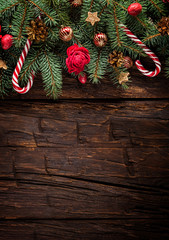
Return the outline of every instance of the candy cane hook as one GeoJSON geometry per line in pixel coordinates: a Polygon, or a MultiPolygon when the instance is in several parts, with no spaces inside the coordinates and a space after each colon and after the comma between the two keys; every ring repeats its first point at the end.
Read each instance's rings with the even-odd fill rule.
{"type": "Polygon", "coordinates": [[[26,87],[21,88],[18,83],[18,77],[22,68],[23,64],[28,53],[32,43],[28,38],[27,41],[18,62],[13,74],[12,81],[13,87],[17,93],[24,94],[28,92],[32,86],[33,85],[33,81],[35,77],[35,73],[36,72],[32,71],[28,80],[28,82],[26,86],[26,87]]]}
{"type": "Polygon", "coordinates": [[[161,64],[157,56],[143,43],[125,26],[122,24],[120,24],[120,26],[129,38],[132,38],[130,39],[138,44],[136,45],[139,45],[148,56],[152,59],[156,66],[156,69],[153,71],[149,71],[145,69],[139,60],[135,60],[137,61],[135,63],[139,71],[143,73],[143,75],[150,77],[154,77],[158,75],[161,71],[161,64]]]}

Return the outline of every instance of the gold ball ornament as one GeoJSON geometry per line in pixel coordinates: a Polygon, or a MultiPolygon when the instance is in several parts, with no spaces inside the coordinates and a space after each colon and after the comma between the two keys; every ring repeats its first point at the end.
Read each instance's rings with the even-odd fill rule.
{"type": "Polygon", "coordinates": [[[72,6],[77,7],[81,6],[83,1],[81,0],[73,0],[71,3],[72,6]]]}
{"type": "Polygon", "coordinates": [[[64,27],[60,29],[59,33],[60,39],[66,42],[70,41],[72,39],[73,35],[73,30],[69,27],[64,27]]]}
{"type": "Polygon", "coordinates": [[[98,47],[104,47],[107,43],[107,38],[106,34],[102,33],[99,33],[95,35],[94,38],[94,44],[98,47]]]}

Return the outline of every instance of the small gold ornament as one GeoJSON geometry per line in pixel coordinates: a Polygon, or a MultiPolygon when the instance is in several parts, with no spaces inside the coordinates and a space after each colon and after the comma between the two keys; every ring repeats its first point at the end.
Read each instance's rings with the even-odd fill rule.
{"type": "Polygon", "coordinates": [[[73,0],[71,3],[72,6],[77,7],[82,5],[82,0],[73,0]]]}
{"type": "Polygon", "coordinates": [[[98,13],[99,12],[95,12],[91,13],[93,12],[88,12],[88,18],[87,16],[86,21],[91,23],[91,24],[93,27],[95,23],[100,21],[100,17],[99,19],[97,15],[98,13]]]}
{"type": "Polygon", "coordinates": [[[122,84],[129,81],[128,76],[129,78],[130,73],[128,72],[120,72],[119,76],[118,77],[119,84],[122,84]]]}
{"type": "Polygon", "coordinates": [[[0,58],[0,68],[5,69],[3,70],[7,70],[8,67],[7,67],[6,63],[2,60],[0,58]]]}
{"type": "Polygon", "coordinates": [[[165,36],[163,35],[169,35],[169,17],[165,17],[163,16],[158,24],[158,30],[161,34],[161,35],[165,36]]]}
{"type": "Polygon", "coordinates": [[[123,54],[122,52],[117,52],[115,49],[113,52],[109,54],[109,57],[108,62],[114,67],[121,67],[123,63],[124,60],[122,59],[124,59],[123,54]]]}
{"type": "Polygon", "coordinates": [[[33,19],[30,24],[30,27],[26,27],[27,32],[28,36],[28,39],[32,40],[31,41],[35,40],[35,42],[39,43],[41,41],[45,41],[48,35],[48,31],[47,33],[48,27],[46,27],[46,25],[41,19],[37,18],[34,22],[33,19]]]}

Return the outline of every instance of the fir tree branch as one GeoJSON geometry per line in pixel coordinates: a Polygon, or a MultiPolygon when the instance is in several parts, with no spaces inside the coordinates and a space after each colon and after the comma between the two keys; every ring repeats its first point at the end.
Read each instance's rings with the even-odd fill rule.
{"type": "Polygon", "coordinates": [[[99,77],[97,73],[98,72],[99,64],[100,57],[101,53],[101,48],[98,53],[98,57],[96,62],[96,66],[94,76],[94,82],[98,82],[97,81],[99,77]]]}
{"type": "Polygon", "coordinates": [[[162,15],[163,11],[153,0],[149,0],[154,6],[162,15]]]}
{"type": "Polygon", "coordinates": [[[120,36],[118,27],[119,27],[117,18],[116,13],[116,8],[115,5],[113,9],[114,15],[115,25],[117,38],[118,46],[121,46],[120,36]]]}
{"type": "Polygon", "coordinates": [[[31,61],[30,62],[28,66],[27,66],[25,70],[22,74],[20,78],[20,81],[22,81],[22,80],[30,69],[35,62],[39,56],[41,52],[41,50],[39,50],[37,54],[38,55],[35,55],[34,59],[31,61]]]}
{"type": "Polygon", "coordinates": [[[28,1],[35,6],[43,13],[52,21],[54,21],[54,19],[47,13],[38,5],[31,0],[26,0],[28,1]]]}
{"type": "Polygon", "coordinates": [[[157,34],[150,36],[149,36],[142,41],[145,42],[149,40],[150,40],[159,36],[161,36],[161,33],[157,33],[157,34]]]}
{"type": "Polygon", "coordinates": [[[28,3],[26,2],[24,11],[22,19],[20,26],[19,34],[18,35],[17,40],[20,41],[21,40],[23,27],[26,16],[27,8],[28,3]]]}
{"type": "Polygon", "coordinates": [[[2,14],[8,10],[18,5],[20,2],[17,2],[8,7],[0,11],[0,14],[2,14]]]}

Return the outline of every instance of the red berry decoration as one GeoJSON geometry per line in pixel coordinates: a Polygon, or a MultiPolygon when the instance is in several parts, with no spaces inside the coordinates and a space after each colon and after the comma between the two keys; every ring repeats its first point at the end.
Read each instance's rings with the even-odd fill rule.
{"type": "Polygon", "coordinates": [[[8,34],[7,34],[3,36],[1,40],[1,45],[4,50],[8,50],[13,44],[13,36],[8,34]]]}
{"type": "Polygon", "coordinates": [[[73,35],[73,30],[69,27],[65,27],[61,28],[59,33],[60,39],[66,42],[70,41],[72,39],[73,35]]]}
{"type": "Polygon", "coordinates": [[[133,62],[131,58],[129,56],[125,56],[124,58],[123,56],[123,63],[124,67],[128,69],[132,67],[133,66],[133,62]]]}
{"type": "Polygon", "coordinates": [[[85,84],[87,80],[87,74],[85,72],[81,72],[80,74],[79,72],[78,78],[79,82],[82,82],[80,83],[85,84]]]}
{"type": "MultiPolygon", "coordinates": [[[[3,36],[1,35],[0,34],[1,43],[1,45],[4,50],[8,50],[13,44],[13,36],[8,34],[7,34],[3,36]]],[[[0,26],[0,32],[1,34],[1,24],[0,26]]]]}
{"type": "Polygon", "coordinates": [[[142,5],[138,3],[133,3],[128,7],[128,11],[129,15],[134,16],[136,16],[141,13],[142,9],[142,5]]]}
{"type": "Polygon", "coordinates": [[[107,42],[107,38],[106,34],[102,33],[99,33],[95,35],[94,38],[94,44],[98,47],[104,47],[105,46],[107,42]]]}

